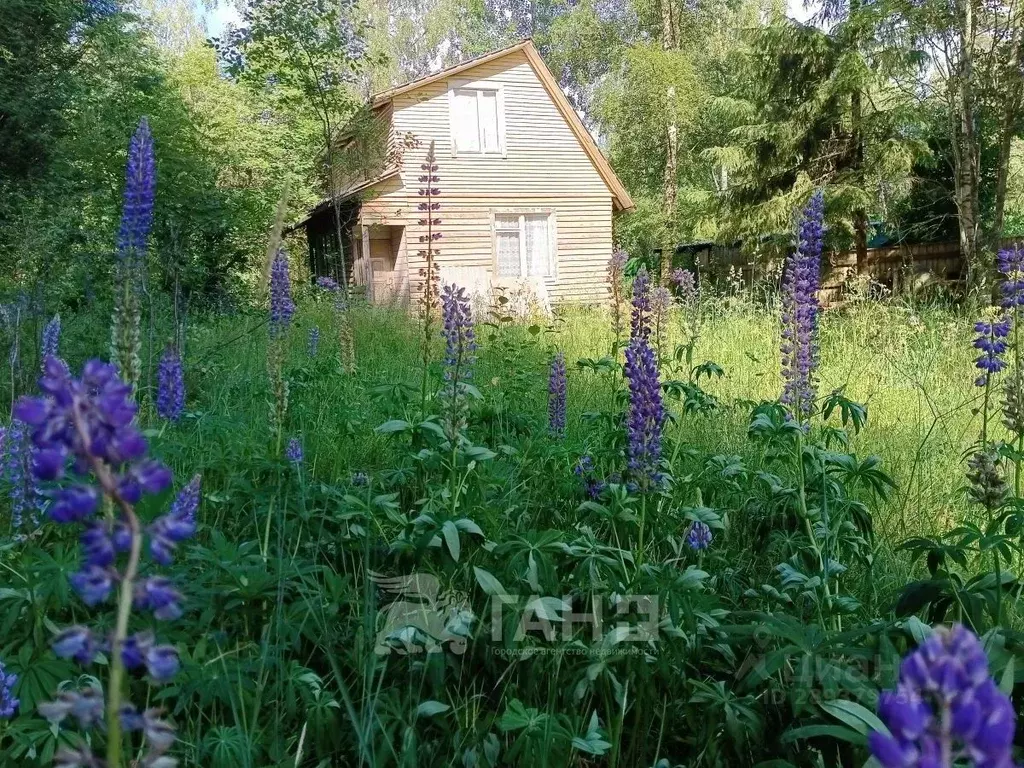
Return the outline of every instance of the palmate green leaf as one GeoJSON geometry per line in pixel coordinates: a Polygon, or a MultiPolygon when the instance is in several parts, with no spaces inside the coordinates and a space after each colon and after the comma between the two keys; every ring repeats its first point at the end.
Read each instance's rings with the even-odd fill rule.
{"type": "Polygon", "coordinates": [[[870,732],[877,731],[888,734],[888,729],[874,713],[861,704],[851,701],[839,699],[835,700],[818,702],[821,709],[842,722],[847,726],[858,732],[865,739],[870,732]]]}
{"type": "Polygon", "coordinates": [[[474,566],[473,570],[477,581],[481,588],[486,594],[491,596],[508,594],[501,582],[487,570],[474,566]]]}
{"type": "MultiPolygon", "coordinates": [[[[790,729],[783,733],[780,739],[783,743],[791,743],[803,739],[825,737],[837,739],[854,744],[861,745],[866,742],[866,738],[856,730],[844,726],[820,724],[822,725],[808,725],[790,729]]],[[[782,763],[788,765],[790,763],[782,763]]]]}
{"type": "Polygon", "coordinates": [[[379,434],[392,434],[404,432],[411,430],[413,426],[409,421],[394,419],[386,422],[376,427],[375,432],[379,434]]]}
{"type": "Polygon", "coordinates": [[[461,550],[459,531],[457,527],[453,521],[448,520],[443,523],[441,531],[450,554],[455,562],[459,561],[461,550]]]}
{"type": "Polygon", "coordinates": [[[420,703],[417,707],[415,713],[416,719],[421,717],[428,718],[446,712],[450,710],[450,706],[441,702],[434,700],[429,700],[420,703]]]}

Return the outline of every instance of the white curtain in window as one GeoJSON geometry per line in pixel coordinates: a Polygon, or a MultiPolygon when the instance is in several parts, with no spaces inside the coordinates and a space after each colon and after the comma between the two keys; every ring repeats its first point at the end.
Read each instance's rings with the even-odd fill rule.
{"type": "Polygon", "coordinates": [[[520,255],[520,237],[518,229],[518,222],[515,223],[515,229],[502,230],[500,221],[496,219],[497,259],[497,272],[499,277],[519,277],[521,272],[520,255]]]}
{"type": "Polygon", "coordinates": [[[524,228],[527,275],[532,277],[539,276],[545,276],[551,273],[550,267],[551,263],[548,230],[548,219],[547,215],[533,216],[524,216],[524,228]]]}
{"type": "Polygon", "coordinates": [[[497,92],[482,90],[477,92],[478,98],[478,109],[480,133],[479,143],[482,152],[493,153],[499,152],[497,92]]]}
{"type": "Polygon", "coordinates": [[[480,152],[479,129],[479,122],[477,106],[477,91],[457,88],[452,94],[452,132],[456,152],[480,152]]]}

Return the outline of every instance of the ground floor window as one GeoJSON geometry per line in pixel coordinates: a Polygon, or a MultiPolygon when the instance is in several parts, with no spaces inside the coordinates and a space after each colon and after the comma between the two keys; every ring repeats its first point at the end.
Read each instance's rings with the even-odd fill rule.
{"type": "Polygon", "coordinates": [[[550,213],[499,213],[494,216],[495,250],[495,272],[498,277],[509,278],[540,277],[554,275],[554,247],[552,227],[552,217],[550,213]]]}

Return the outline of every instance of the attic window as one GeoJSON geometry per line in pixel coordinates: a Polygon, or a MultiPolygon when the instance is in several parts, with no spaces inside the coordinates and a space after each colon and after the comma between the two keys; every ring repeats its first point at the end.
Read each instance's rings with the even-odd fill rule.
{"type": "Polygon", "coordinates": [[[453,155],[504,154],[504,137],[502,92],[499,88],[487,87],[455,87],[450,90],[450,106],[452,145],[453,155]]]}

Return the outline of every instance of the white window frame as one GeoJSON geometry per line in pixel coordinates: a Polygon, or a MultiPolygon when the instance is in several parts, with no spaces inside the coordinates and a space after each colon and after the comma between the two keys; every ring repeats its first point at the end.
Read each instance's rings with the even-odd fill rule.
{"type": "Polygon", "coordinates": [[[502,84],[485,81],[474,81],[454,80],[448,82],[448,97],[451,157],[478,157],[491,158],[499,156],[506,159],[507,153],[505,121],[505,109],[504,88],[502,84]],[[477,151],[464,150],[459,151],[456,145],[455,134],[455,93],[458,90],[488,91],[496,94],[498,152],[486,152],[481,149],[477,151]]]}
{"type": "Polygon", "coordinates": [[[556,279],[558,275],[557,222],[555,210],[548,208],[535,208],[531,209],[491,209],[492,255],[492,273],[494,281],[499,283],[506,282],[512,283],[532,279],[556,279]],[[547,220],[548,250],[549,255],[548,270],[544,275],[528,275],[527,270],[525,221],[526,216],[545,216],[547,220]],[[519,240],[520,274],[513,276],[499,275],[498,254],[498,233],[497,218],[502,217],[511,217],[517,215],[519,222],[519,240]]]}

